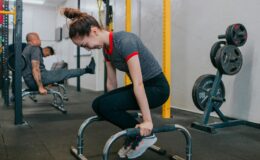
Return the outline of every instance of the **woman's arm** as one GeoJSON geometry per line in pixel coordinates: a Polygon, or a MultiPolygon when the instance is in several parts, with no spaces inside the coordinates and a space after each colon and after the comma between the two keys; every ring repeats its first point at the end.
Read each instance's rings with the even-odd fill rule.
{"type": "Polygon", "coordinates": [[[112,62],[106,62],[107,77],[107,81],[106,86],[107,86],[107,90],[110,91],[117,88],[117,81],[116,74],[116,70],[111,63],[112,62]]]}
{"type": "Polygon", "coordinates": [[[141,112],[143,117],[143,123],[141,123],[140,125],[136,125],[141,129],[141,134],[142,136],[146,136],[150,134],[153,127],[153,125],[150,110],[147,98],[144,87],[140,64],[138,56],[134,56],[127,61],[127,62],[129,70],[132,80],[133,84],[134,92],[137,102],[140,107],[141,112]]]}

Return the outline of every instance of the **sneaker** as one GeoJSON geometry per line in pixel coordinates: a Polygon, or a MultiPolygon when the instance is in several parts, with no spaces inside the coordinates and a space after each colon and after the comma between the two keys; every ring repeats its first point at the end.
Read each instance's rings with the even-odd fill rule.
{"type": "Polygon", "coordinates": [[[131,150],[131,145],[129,146],[123,146],[118,152],[118,156],[121,158],[126,158],[127,153],[131,150]]]}
{"type": "Polygon", "coordinates": [[[137,147],[134,148],[136,149],[132,149],[128,151],[126,155],[128,159],[132,159],[136,158],[140,156],[151,146],[157,141],[157,137],[153,134],[153,135],[146,137],[143,138],[139,143],[137,147]]]}
{"type": "Polygon", "coordinates": [[[118,152],[118,156],[121,158],[126,158],[126,155],[128,151],[132,148],[133,139],[129,137],[126,137],[124,144],[124,145],[118,152]]]}
{"type": "Polygon", "coordinates": [[[95,66],[96,66],[94,58],[92,57],[90,62],[88,66],[87,65],[85,69],[86,73],[95,74],[95,66]]]}

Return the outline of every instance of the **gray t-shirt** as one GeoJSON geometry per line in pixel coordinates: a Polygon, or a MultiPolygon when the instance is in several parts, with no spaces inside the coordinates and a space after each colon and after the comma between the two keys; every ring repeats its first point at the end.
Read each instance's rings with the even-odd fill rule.
{"type": "Polygon", "coordinates": [[[127,65],[127,61],[132,57],[138,54],[140,63],[143,80],[144,81],[151,79],[160,74],[162,71],[161,67],[152,54],[144,45],[141,41],[139,37],[132,33],[121,31],[119,32],[110,32],[109,39],[109,50],[104,49],[104,56],[106,61],[110,61],[114,67],[121,71],[126,72],[130,77],[129,70],[127,65]]]}
{"type": "Polygon", "coordinates": [[[42,51],[40,47],[33,46],[29,44],[27,44],[27,45],[23,51],[22,54],[25,58],[26,64],[26,68],[23,70],[22,75],[24,79],[31,79],[33,75],[32,74],[32,65],[31,61],[34,60],[39,61],[40,63],[40,71],[43,72],[41,71],[46,71],[45,66],[43,62],[43,58],[42,51]]]}

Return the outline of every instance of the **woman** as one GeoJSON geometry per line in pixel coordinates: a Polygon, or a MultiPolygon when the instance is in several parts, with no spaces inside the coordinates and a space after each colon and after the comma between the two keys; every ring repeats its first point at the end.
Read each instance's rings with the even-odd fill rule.
{"type": "Polygon", "coordinates": [[[153,128],[153,124],[150,111],[150,108],[155,108],[162,105],[169,98],[169,86],[160,66],[151,53],[144,45],[138,37],[132,33],[122,31],[120,32],[109,32],[105,30],[100,26],[95,18],[78,10],[69,8],[65,8],[61,12],[68,18],[72,20],[69,26],[69,36],[74,43],[79,46],[88,49],[102,49],[103,47],[107,71],[107,88],[109,92],[95,99],[92,105],[93,109],[96,113],[98,115],[122,129],[137,127],[140,128],[140,134],[142,137],[138,139],[137,146],[133,147],[133,143],[137,142],[136,138],[131,141],[121,148],[118,153],[120,157],[136,158],[144,153],[146,149],[155,143],[157,139],[151,132],[153,128]],[[130,77],[132,84],[121,88],[117,88],[116,69],[123,71],[130,77]],[[142,122],[139,122],[127,112],[129,110],[140,110],[142,114],[143,118],[142,122]]]}

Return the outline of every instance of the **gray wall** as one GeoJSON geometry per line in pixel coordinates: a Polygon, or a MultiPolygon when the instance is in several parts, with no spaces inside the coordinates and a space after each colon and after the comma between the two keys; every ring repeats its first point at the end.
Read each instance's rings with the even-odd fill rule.
{"type": "MultiPolygon", "coordinates": [[[[42,46],[51,45],[56,41],[54,41],[55,35],[55,27],[56,19],[54,15],[56,14],[56,10],[55,7],[38,5],[34,5],[25,3],[23,6],[23,16],[22,41],[26,43],[26,34],[30,32],[37,32],[39,35],[42,41],[42,46]]],[[[9,43],[13,43],[13,16],[9,16],[9,43]]],[[[10,4],[9,8],[11,9],[13,8],[13,4],[11,1],[10,4]]]]}
{"type": "MultiPolygon", "coordinates": [[[[172,15],[172,76],[171,89],[172,93],[171,98],[172,102],[172,106],[190,111],[199,112],[194,105],[191,97],[191,93],[194,82],[200,75],[210,73],[215,75],[216,71],[211,64],[209,57],[210,49],[213,43],[217,41],[217,35],[224,33],[228,25],[239,22],[245,25],[248,31],[248,41],[244,46],[240,48],[243,54],[244,62],[242,69],[236,76],[224,76],[223,79],[226,89],[226,100],[221,109],[226,115],[251,121],[260,123],[260,110],[257,99],[260,95],[260,84],[256,83],[260,80],[260,75],[257,74],[260,68],[259,62],[260,56],[258,53],[260,47],[256,44],[260,40],[259,36],[260,20],[257,16],[260,8],[260,1],[256,0],[245,1],[245,0],[215,0],[172,0],[172,15]]],[[[160,0],[148,0],[132,0],[133,11],[133,31],[140,36],[143,41],[153,53],[158,61],[161,63],[162,41],[162,1],[160,0]],[[139,15],[141,19],[138,19],[139,15]]],[[[114,1],[114,9],[115,31],[124,30],[124,19],[125,15],[124,4],[125,1],[114,1]]]]}
{"type": "Polygon", "coordinates": [[[27,33],[31,32],[35,32],[39,33],[39,35],[42,41],[42,46],[51,45],[56,42],[54,41],[55,37],[55,27],[56,19],[54,15],[56,14],[56,10],[55,7],[43,6],[35,5],[25,4],[23,8],[23,33],[22,38],[23,36],[23,41],[26,42],[25,38],[27,33]]]}
{"type": "Polygon", "coordinates": [[[259,114],[260,110],[257,104],[257,99],[260,95],[260,85],[255,82],[260,78],[256,71],[260,69],[257,61],[260,57],[257,52],[260,48],[256,45],[259,40],[258,28],[260,27],[260,22],[256,16],[260,7],[260,2],[256,0],[245,1],[243,0],[237,0],[235,3],[231,0],[217,0],[213,1],[199,0],[194,1],[190,0],[183,1],[175,0],[172,3],[173,10],[172,11],[173,18],[172,37],[172,55],[173,97],[172,95],[173,105],[189,110],[195,110],[191,97],[191,89],[197,77],[203,74],[210,73],[215,74],[216,71],[210,62],[209,55],[210,48],[215,41],[217,41],[217,35],[225,32],[226,27],[231,24],[239,22],[245,25],[248,31],[249,39],[245,46],[240,47],[244,57],[244,63],[241,71],[236,76],[224,76],[223,80],[226,87],[226,102],[222,107],[223,112],[227,115],[260,123],[259,114]]]}

